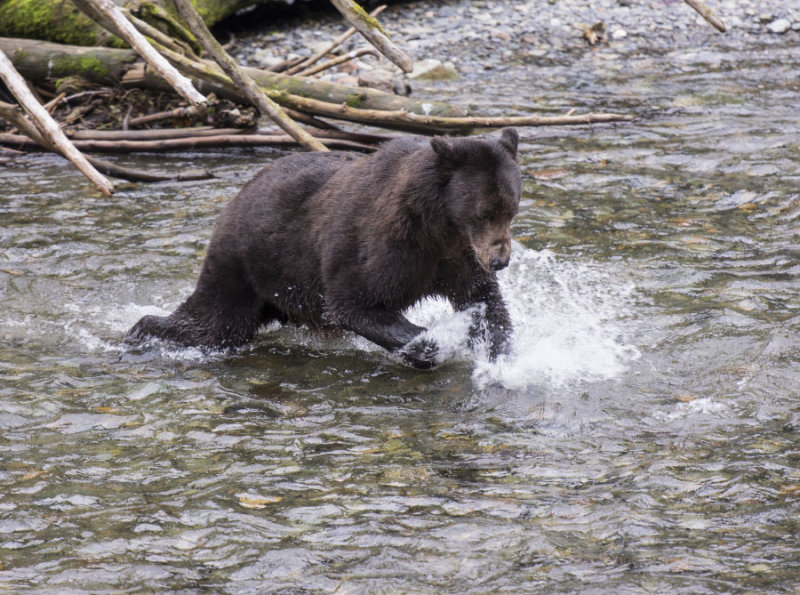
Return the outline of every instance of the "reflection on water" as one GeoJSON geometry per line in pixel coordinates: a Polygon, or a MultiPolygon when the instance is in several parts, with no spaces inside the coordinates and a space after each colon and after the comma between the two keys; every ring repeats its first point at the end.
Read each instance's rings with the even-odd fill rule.
{"type": "MultiPolygon", "coordinates": [[[[515,354],[496,366],[465,348],[466,322],[443,303],[427,302],[410,313],[447,347],[444,364],[428,373],[407,368],[385,352],[347,334],[321,336],[293,327],[266,329],[253,345],[233,354],[153,347],[130,351],[119,340],[141,314],[168,312],[191,291],[214,219],[254,166],[273,154],[246,151],[159,158],[162,167],[213,166],[222,176],[211,182],[130,186],[108,200],[53,157],[19,157],[2,169],[0,242],[0,585],[11,590],[76,590],[365,591],[667,591],[784,590],[800,582],[800,431],[798,327],[800,256],[796,101],[800,78],[788,51],[775,48],[768,55],[716,49],[664,57],[630,56],[619,69],[596,52],[531,72],[521,66],[496,76],[514,81],[514,94],[529,88],[565,103],[632,110],[644,116],[632,126],[527,131],[522,147],[525,188],[512,264],[500,277],[516,329],[515,354]]],[[[497,97],[481,95],[488,106],[527,105],[499,84],[497,97]]],[[[475,96],[488,89],[481,78],[475,96]]]]}

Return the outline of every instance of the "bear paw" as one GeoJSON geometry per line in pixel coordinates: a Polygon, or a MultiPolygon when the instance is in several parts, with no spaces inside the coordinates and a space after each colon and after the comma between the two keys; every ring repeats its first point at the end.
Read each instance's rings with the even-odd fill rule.
{"type": "Polygon", "coordinates": [[[419,369],[430,369],[437,365],[436,358],[439,352],[438,344],[432,339],[425,338],[425,339],[416,340],[409,343],[400,350],[400,353],[407,364],[419,369]]]}

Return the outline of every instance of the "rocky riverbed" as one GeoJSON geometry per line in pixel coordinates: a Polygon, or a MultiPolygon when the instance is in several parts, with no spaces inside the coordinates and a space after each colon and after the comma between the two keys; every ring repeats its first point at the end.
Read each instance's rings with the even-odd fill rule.
{"type": "MultiPolygon", "coordinates": [[[[800,6],[777,0],[761,1],[720,0],[707,3],[727,25],[727,33],[720,33],[681,0],[513,0],[487,1],[479,0],[427,0],[420,2],[391,5],[379,18],[397,42],[420,63],[420,67],[409,79],[436,79],[475,75],[483,71],[511,65],[547,63],[573,55],[600,49],[611,50],[618,59],[637,53],[663,53],[687,46],[729,45],[736,46],[795,43],[800,33],[800,6]]],[[[347,24],[335,13],[303,9],[295,16],[270,22],[254,20],[254,26],[239,34],[239,42],[233,53],[245,64],[267,67],[287,58],[311,55],[343,32],[347,24]]],[[[367,56],[320,75],[322,79],[354,84],[369,71],[389,68],[386,62],[367,56]]],[[[364,40],[354,35],[341,47],[338,54],[365,46],[364,40]]]]}
{"type": "MultiPolygon", "coordinates": [[[[122,341],[128,328],[144,314],[166,315],[192,292],[216,218],[249,177],[281,152],[267,148],[222,148],[119,156],[122,165],[174,171],[212,168],[212,180],[120,185],[115,197],[104,198],[58,156],[19,154],[0,166],[0,445],[0,591],[27,593],[141,592],[284,593],[787,593],[800,583],[800,324],[800,161],[798,157],[800,65],[791,3],[708,0],[730,27],[719,35],[681,2],[537,1],[509,3],[418,2],[390,6],[381,20],[416,58],[452,62],[459,80],[412,80],[414,97],[446,99],[484,114],[610,110],[634,113],[636,121],[611,125],[521,129],[522,202],[513,223],[513,262],[498,275],[515,328],[515,356],[494,365],[468,348],[467,320],[438,302],[425,302],[408,315],[448,349],[448,361],[423,374],[349,334],[328,336],[292,326],[264,329],[252,346],[234,353],[208,353],[159,345],[134,351],[122,341]],[[606,39],[590,45],[581,28],[603,20],[606,39]]],[[[236,34],[242,58],[277,58],[338,36],[346,27],[334,13],[269,22],[236,34]]],[[[366,61],[330,75],[354,78],[377,64],[366,61]]]]}

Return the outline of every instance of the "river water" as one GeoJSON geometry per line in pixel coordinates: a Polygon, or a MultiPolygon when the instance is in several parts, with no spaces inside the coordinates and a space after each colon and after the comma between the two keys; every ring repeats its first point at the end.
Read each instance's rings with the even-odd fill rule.
{"type": "Polygon", "coordinates": [[[2,170],[0,253],[0,587],[13,591],[83,592],[171,590],[237,592],[720,592],[793,592],[800,581],[800,250],[799,59],[792,41],[767,46],[686,48],[655,53],[566,52],[556,60],[509,59],[496,69],[430,91],[495,113],[564,108],[628,111],[640,118],[627,125],[524,130],[521,151],[524,190],[511,266],[499,275],[516,326],[515,355],[495,365],[465,349],[465,322],[443,303],[426,302],[409,314],[443,343],[446,360],[433,371],[417,371],[355,336],[320,336],[292,327],[266,329],[252,346],[233,354],[154,347],[132,351],[120,341],[128,327],[145,313],[167,313],[191,292],[215,218],[223,205],[258,167],[280,153],[263,149],[129,157],[125,164],[178,168],[210,167],[219,175],[213,181],[124,185],[113,198],[104,198],[57,158],[35,155],[8,159],[2,170]]]}

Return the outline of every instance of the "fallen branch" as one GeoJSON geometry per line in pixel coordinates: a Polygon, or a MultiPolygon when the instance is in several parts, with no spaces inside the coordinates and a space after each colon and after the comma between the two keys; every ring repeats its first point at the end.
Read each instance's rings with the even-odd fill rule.
{"type": "Polygon", "coordinates": [[[87,140],[121,141],[128,140],[156,140],[180,138],[185,138],[245,134],[253,132],[245,129],[227,128],[215,128],[208,126],[201,127],[181,128],[164,128],[148,130],[97,130],[85,129],[64,131],[72,141],[87,140]]]}
{"type": "Polygon", "coordinates": [[[352,60],[358,57],[369,54],[374,56],[378,56],[375,50],[371,48],[362,48],[360,49],[351,51],[346,54],[342,55],[318,65],[296,73],[296,76],[310,76],[352,60]]]}
{"type": "MultiPolygon", "coordinates": [[[[122,81],[123,86],[174,91],[169,84],[141,62],[137,54],[130,49],[90,48],[23,39],[0,37],[0,49],[6,52],[18,71],[28,80],[40,86],[52,85],[53,80],[76,74],[104,86],[114,85],[122,81]]],[[[366,109],[403,110],[424,114],[451,116],[466,116],[468,109],[438,101],[404,97],[367,88],[358,88],[307,77],[294,77],[254,68],[245,68],[246,72],[262,87],[337,104],[344,102],[366,109]]],[[[235,85],[225,86],[219,83],[201,67],[190,72],[177,62],[173,64],[190,76],[201,91],[240,102],[247,102],[235,85]]],[[[172,52],[189,63],[196,64],[178,53],[172,52]]]]}
{"type": "MultiPolygon", "coordinates": [[[[136,140],[140,141],[145,140],[182,139],[198,137],[237,136],[253,135],[272,136],[279,134],[276,130],[262,130],[231,128],[216,128],[208,126],[185,128],[164,128],[148,130],[97,130],[85,129],[64,131],[72,141],[89,140],[118,141],[136,140]]],[[[395,137],[390,135],[359,132],[352,132],[336,129],[323,129],[315,131],[315,136],[321,138],[347,140],[357,143],[376,146],[395,137]]]]}
{"type": "Polygon", "coordinates": [[[462,132],[477,128],[496,128],[510,126],[531,127],[561,125],[572,125],[626,121],[634,120],[633,116],[613,113],[591,113],[579,115],[543,116],[469,117],[451,117],[429,116],[401,111],[385,111],[357,109],[344,104],[338,106],[312,99],[300,97],[291,97],[292,106],[298,109],[332,118],[359,122],[392,128],[410,129],[429,133],[437,131],[462,132]]]}
{"type": "MultiPolygon", "coordinates": [[[[333,51],[358,31],[352,26],[343,34],[317,53],[295,65],[289,68],[286,73],[290,75],[299,72],[308,68],[333,51]]],[[[375,18],[381,14],[387,7],[387,5],[381,5],[369,14],[370,17],[375,18]]]]}
{"type": "Polygon", "coordinates": [[[340,128],[331,123],[320,119],[313,115],[295,110],[290,108],[284,108],[286,111],[294,120],[319,129],[315,134],[319,135],[319,130],[340,130],[340,128]]]}
{"type": "Polygon", "coordinates": [[[106,195],[110,196],[114,190],[113,184],[96,169],[72,144],[55,121],[39,102],[34,98],[22,76],[16,71],[4,52],[0,51],[0,77],[31,119],[30,121],[17,111],[15,107],[9,104],[0,104],[0,116],[12,122],[19,128],[29,134],[39,136],[59,153],[68,159],[93,183],[106,195]]]}
{"type": "Polygon", "coordinates": [[[65,92],[60,93],[54,98],[43,105],[44,109],[52,116],[52,115],[56,108],[59,103],[67,96],[65,92]]]}
{"type": "MultiPolygon", "coordinates": [[[[13,105],[0,102],[0,117],[12,122],[27,135],[5,134],[1,135],[0,144],[30,150],[44,150],[63,155],[59,147],[42,135],[30,121],[13,105]]],[[[100,174],[108,175],[122,179],[149,182],[175,180],[190,180],[205,179],[213,177],[208,171],[192,170],[174,174],[161,174],[118,166],[109,162],[87,155],[82,157],[100,174]]]]}
{"type": "MultiPolygon", "coordinates": [[[[109,22],[113,25],[112,32],[120,36],[175,89],[177,93],[192,105],[198,107],[206,103],[206,98],[195,89],[190,80],[177,71],[170,63],[153,48],[144,37],[125,16],[120,8],[110,0],[80,0],[75,3],[83,10],[86,4],[90,5],[93,10],[103,15],[104,19],[101,24],[105,25],[109,22]]],[[[86,11],[91,17],[92,12],[86,11]]]]}
{"type": "Polygon", "coordinates": [[[87,159],[103,174],[131,181],[151,182],[172,181],[176,180],[181,181],[200,180],[209,179],[215,177],[207,170],[192,170],[180,171],[170,174],[163,174],[155,172],[124,167],[87,155],[87,159]]]}
{"type": "Polygon", "coordinates": [[[281,128],[305,148],[314,151],[328,151],[326,147],[290,118],[286,114],[280,106],[273,101],[260,89],[252,78],[246,74],[213,37],[208,29],[192,7],[190,0],[174,0],[176,7],[192,33],[196,36],[204,48],[228,75],[251,103],[256,106],[260,113],[269,117],[281,128]]]}
{"type": "Polygon", "coordinates": [[[194,120],[202,116],[201,111],[191,107],[179,107],[174,109],[165,111],[157,112],[134,118],[128,119],[128,127],[134,127],[141,126],[166,120],[194,120]]]}
{"type": "Polygon", "coordinates": [[[413,71],[413,60],[392,42],[378,21],[373,17],[366,13],[362,7],[353,0],[331,0],[331,2],[352,26],[380,52],[407,74],[413,71]]]}
{"type": "Polygon", "coordinates": [[[726,25],[715,15],[713,11],[700,0],[685,0],[683,1],[700,14],[704,19],[721,32],[726,32],[726,25]]]}
{"type": "MultiPolygon", "coordinates": [[[[283,147],[300,145],[296,139],[288,135],[280,134],[224,134],[220,135],[199,136],[180,138],[169,138],[154,140],[115,140],[75,139],[73,142],[76,147],[84,151],[110,153],[152,152],[184,151],[205,148],[271,146],[283,147]]],[[[41,150],[44,146],[24,135],[0,133],[0,145],[20,150],[41,150]]],[[[331,138],[322,141],[327,147],[346,150],[373,151],[376,147],[370,144],[361,143],[350,140],[331,138]]],[[[183,179],[175,176],[157,179],[183,179]]]]}

